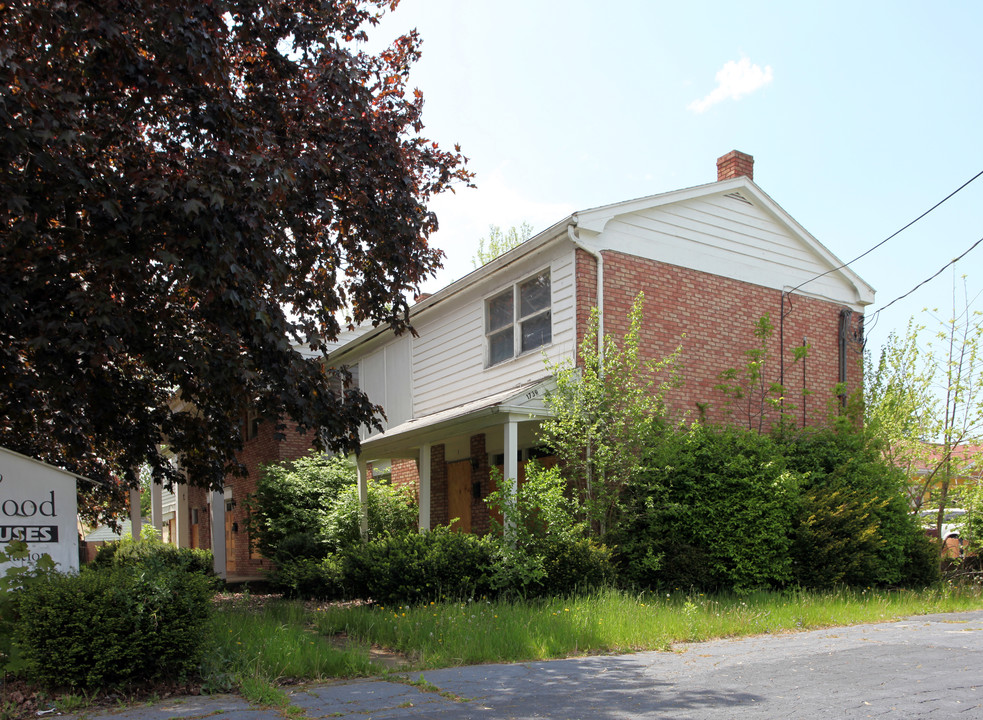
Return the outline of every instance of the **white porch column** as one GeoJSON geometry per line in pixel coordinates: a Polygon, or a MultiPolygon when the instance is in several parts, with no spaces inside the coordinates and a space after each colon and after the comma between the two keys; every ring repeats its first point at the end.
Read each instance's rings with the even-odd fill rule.
{"type": "Polygon", "coordinates": [[[360,507],[360,533],[363,541],[367,541],[368,537],[368,501],[367,478],[367,461],[360,456],[356,458],[357,472],[358,491],[360,507]]]}
{"type": "Polygon", "coordinates": [[[419,531],[427,531],[431,529],[431,444],[427,443],[421,446],[419,454],[418,466],[419,488],[419,531]]]}
{"type": "Polygon", "coordinates": [[[163,537],[162,530],[163,517],[162,508],[162,484],[155,482],[151,482],[151,521],[152,525],[156,530],[159,537],[163,537]]]}
{"type": "Polygon", "coordinates": [[[211,545],[213,556],[215,573],[224,580],[227,576],[225,530],[225,500],[223,491],[211,491],[211,545]]]}
{"type": "Polygon", "coordinates": [[[518,451],[517,430],[517,422],[510,416],[504,426],[504,449],[503,482],[508,484],[510,497],[514,500],[504,508],[505,516],[505,531],[508,536],[513,536],[515,527],[515,512],[514,501],[517,491],[518,463],[517,456],[518,451]]]}
{"type": "Polygon", "coordinates": [[[131,535],[134,540],[140,540],[141,521],[140,490],[132,487],[129,491],[129,496],[131,528],[131,535]]]}

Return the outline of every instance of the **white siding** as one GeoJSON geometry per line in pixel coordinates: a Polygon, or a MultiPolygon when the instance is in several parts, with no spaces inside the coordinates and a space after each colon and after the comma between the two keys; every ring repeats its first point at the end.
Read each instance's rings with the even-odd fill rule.
{"type": "Polygon", "coordinates": [[[416,325],[419,336],[414,343],[412,361],[414,380],[413,415],[417,417],[483,397],[515,385],[545,376],[548,372],[543,358],[544,352],[552,363],[572,355],[575,343],[574,254],[569,243],[561,242],[550,246],[546,252],[527,257],[489,277],[486,281],[454,296],[435,308],[432,317],[421,319],[416,325]],[[486,299],[546,268],[551,271],[552,342],[547,345],[491,367],[486,367],[484,304],[486,299]]]}
{"type": "MultiPolygon", "coordinates": [[[[412,407],[412,379],[410,373],[411,337],[405,336],[393,339],[387,344],[362,358],[359,362],[359,386],[368,396],[371,402],[382,406],[387,416],[383,424],[384,428],[395,426],[409,419],[412,407]]],[[[369,435],[363,427],[363,438],[369,435]]]]}
{"type": "Polygon", "coordinates": [[[395,426],[412,418],[411,337],[405,336],[386,347],[386,402],[384,406],[387,414],[389,426],[395,426]]]}
{"type": "MultiPolygon", "coordinates": [[[[764,286],[779,289],[794,287],[830,269],[829,265],[811,248],[769,213],[757,205],[719,194],[620,215],[608,222],[604,230],[592,243],[597,246],[764,286]]],[[[807,284],[801,292],[840,302],[856,302],[856,291],[842,276],[833,273],[807,284]]]]}

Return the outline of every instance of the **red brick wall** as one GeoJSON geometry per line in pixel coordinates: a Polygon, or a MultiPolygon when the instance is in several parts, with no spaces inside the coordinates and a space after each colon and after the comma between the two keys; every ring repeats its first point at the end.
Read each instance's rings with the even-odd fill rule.
{"type": "Polygon", "coordinates": [[[239,458],[250,472],[244,477],[227,476],[225,480],[226,487],[231,487],[234,504],[229,521],[236,524],[239,532],[234,532],[234,547],[226,549],[234,559],[234,575],[255,576],[272,567],[271,561],[252,557],[250,537],[246,530],[247,515],[246,498],[255,491],[261,472],[261,466],[275,462],[290,461],[313,453],[310,435],[301,434],[289,427],[283,431],[285,438],[278,441],[274,436],[276,431],[272,422],[261,422],[255,437],[245,443],[239,458]]]}
{"type": "MultiPolygon", "coordinates": [[[[746,362],[745,351],[760,344],[752,333],[757,319],[768,312],[775,329],[767,348],[773,357],[766,369],[766,380],[779,381],[779,321],[782,300],[780,291],[612,251],[604,251],[604,332],[619,338],[627,331],[627,316],[634,298],[641,289],[645,294],[644,317],[640,341],[645,358],[663,358],[680,345],[683,386],[670,392],[670,407],[676,415],[689,412],[694,419],[699,415],[697,403],[709,403],[708,420],[715,422],[729,421],[748,424],[735,409],[732,415],[727,413],[726,398],[716,387],[721,372],[731,367],[742,369],[746,362]]],[[[806,419],[810,425],[825,420],[839,374],[839,315],[841,305],[795,295],[785,319],[785,384],[797,424],[802,424],[803,364],[793,362],[793,350],[806,336],[811,346],[805,365],[805,387],[814,393],[805,400],[806,419]]],[[[578,322],[585,311],[582,305],[596,303],[596,270],[593,258],[578,250],[578,322]]],[[[861,380],[861,355],[855,342],[847,349],[847,376],[850,389],[859,388],[861,380]]],[[[853,325],[855,329],[861,318],[854,312],[853,325]]]]}
{"type": "MultiPolygon", "coordinates": [[[[232,546],[227,546],[230,574],[237,576],[260,576],[266,570],[272,568],[272,562],[262,558],[253,558],[246,526],[248,512],[245,501],[248,496],[254,492],[261,472],[261,466],[276,462],[293,460],[310,454],[312,450],[309,436],[302,435],[291,429],[284,430],[285,439],[278,441],[275,437],[274,423],[264,422],[259,424],[256,436],[246,442],[238,457],[249,472],[245,477],[227,476],[224,481],[226,488],[231,488],[234,506],[227,516],[227,523],[234,523],[232,546]]],[[[199,509],[198,540],[196,546],[211,549],[211,520],[209,512],[209,491],[198,488],[188,488],[188,514],[186,521],[190,525],[193,507],[199,509]]],[[[191,526],[192,538],[195,529],[191,526]]]]}
{"type": "Polygon", "coordinates": [[[472,498],[471,513],[471,529],[474,534],[486,534],[489,530],[489,513],[485,499],[492,490],[485,434],[480,434],[470,437],[470,454],[473,464],[471,474],[472,483],[480,482],[481,488],[480,499],[472,498]]]}
{"type": "Polygon", "coordinates": [[[445,460],[445,448],[444,444],[432,445],[431,452],[431,528],[440,525],[446,525],[449,521],[448,513],[447,482],[447,466],[445,460]]]}
{"type": "Polygon", "coordinates": [[[84,544],[84,558],[83,562],[87,564],[93,562],[101,547],[106,544],[105,541],[86,541],[84,544]]]}
{"type": "Polygon", "coordinates": [[[189,487],[187,495],[187,507],[184,521],[189,529],[189,538],[192,547],[211,549],[210,533],[210,522],[208,502],[209,491],[199,487],[189,487]],[[197,508],[198,523],[193,524],[194,512],[197,508]]]}
{"type": "Polygon", "coordinates": [[[393,485],[398,487],[409,486],[418,490],[419,482],[419,475],[416,461],[412,459],[392,459],[391,464],[391,481],[393,485]]]}

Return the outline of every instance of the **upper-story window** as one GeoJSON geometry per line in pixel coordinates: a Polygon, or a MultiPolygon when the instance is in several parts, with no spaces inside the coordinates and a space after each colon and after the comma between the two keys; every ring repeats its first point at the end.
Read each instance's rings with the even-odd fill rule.
{"type": "Polygon", "coordinates": [[[244,419],[244,439],[248,441],[253,439],[258,436],[259,430],[259,425],[261,421],[258,411],[254,407],[247,410],[244,419]]]}
{"type": "Polygon", "coordinates": [[[486,300],[486,335],[488,343],[488,365],[494,365],[551,342],[551,299],[549,270],[516,284],[507,290],[486,300]]]}

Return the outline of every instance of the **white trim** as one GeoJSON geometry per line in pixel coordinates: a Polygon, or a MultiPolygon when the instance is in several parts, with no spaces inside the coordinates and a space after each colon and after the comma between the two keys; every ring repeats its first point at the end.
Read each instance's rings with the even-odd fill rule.
{"type": "Polygon", "coordinates": [[[357,478],[359,502],[360,534],[362,540],[367,542],[368,536],[368,518],[367,461],[364,455],[360,455],[356,458],[357,478]]]}
{"type": "Polygon", "coordinates": [[[421,531],[431,530],[431,443],[425,443],[420,447],[418,463],[419,491],[419,517],[418,526],[421,531]]]}
{"type": "Polygon", "coordinates": [[[224,580],[227,576],[227,552],[225,532],[225,499],[223,491],[213,490],[210,498],[211,514],[211,547],[213,555],[213,568],[216,574],[224,580]]]}
{"type": "Polygon", "coordinates": [[[526,421],[542,419],[550,414],[543,401],[546,393],[555,386],[555,382],[550,376],[516,386],[492,395],[404,422],[362,442],[361,447],[362,457],[366,459],[400,457],[417,457],[417,449],[428,443],[441,442],[449,430],[453,430],[456,435],[477,432],[503,423],[503,415],[522,419],[526,421]]]}

